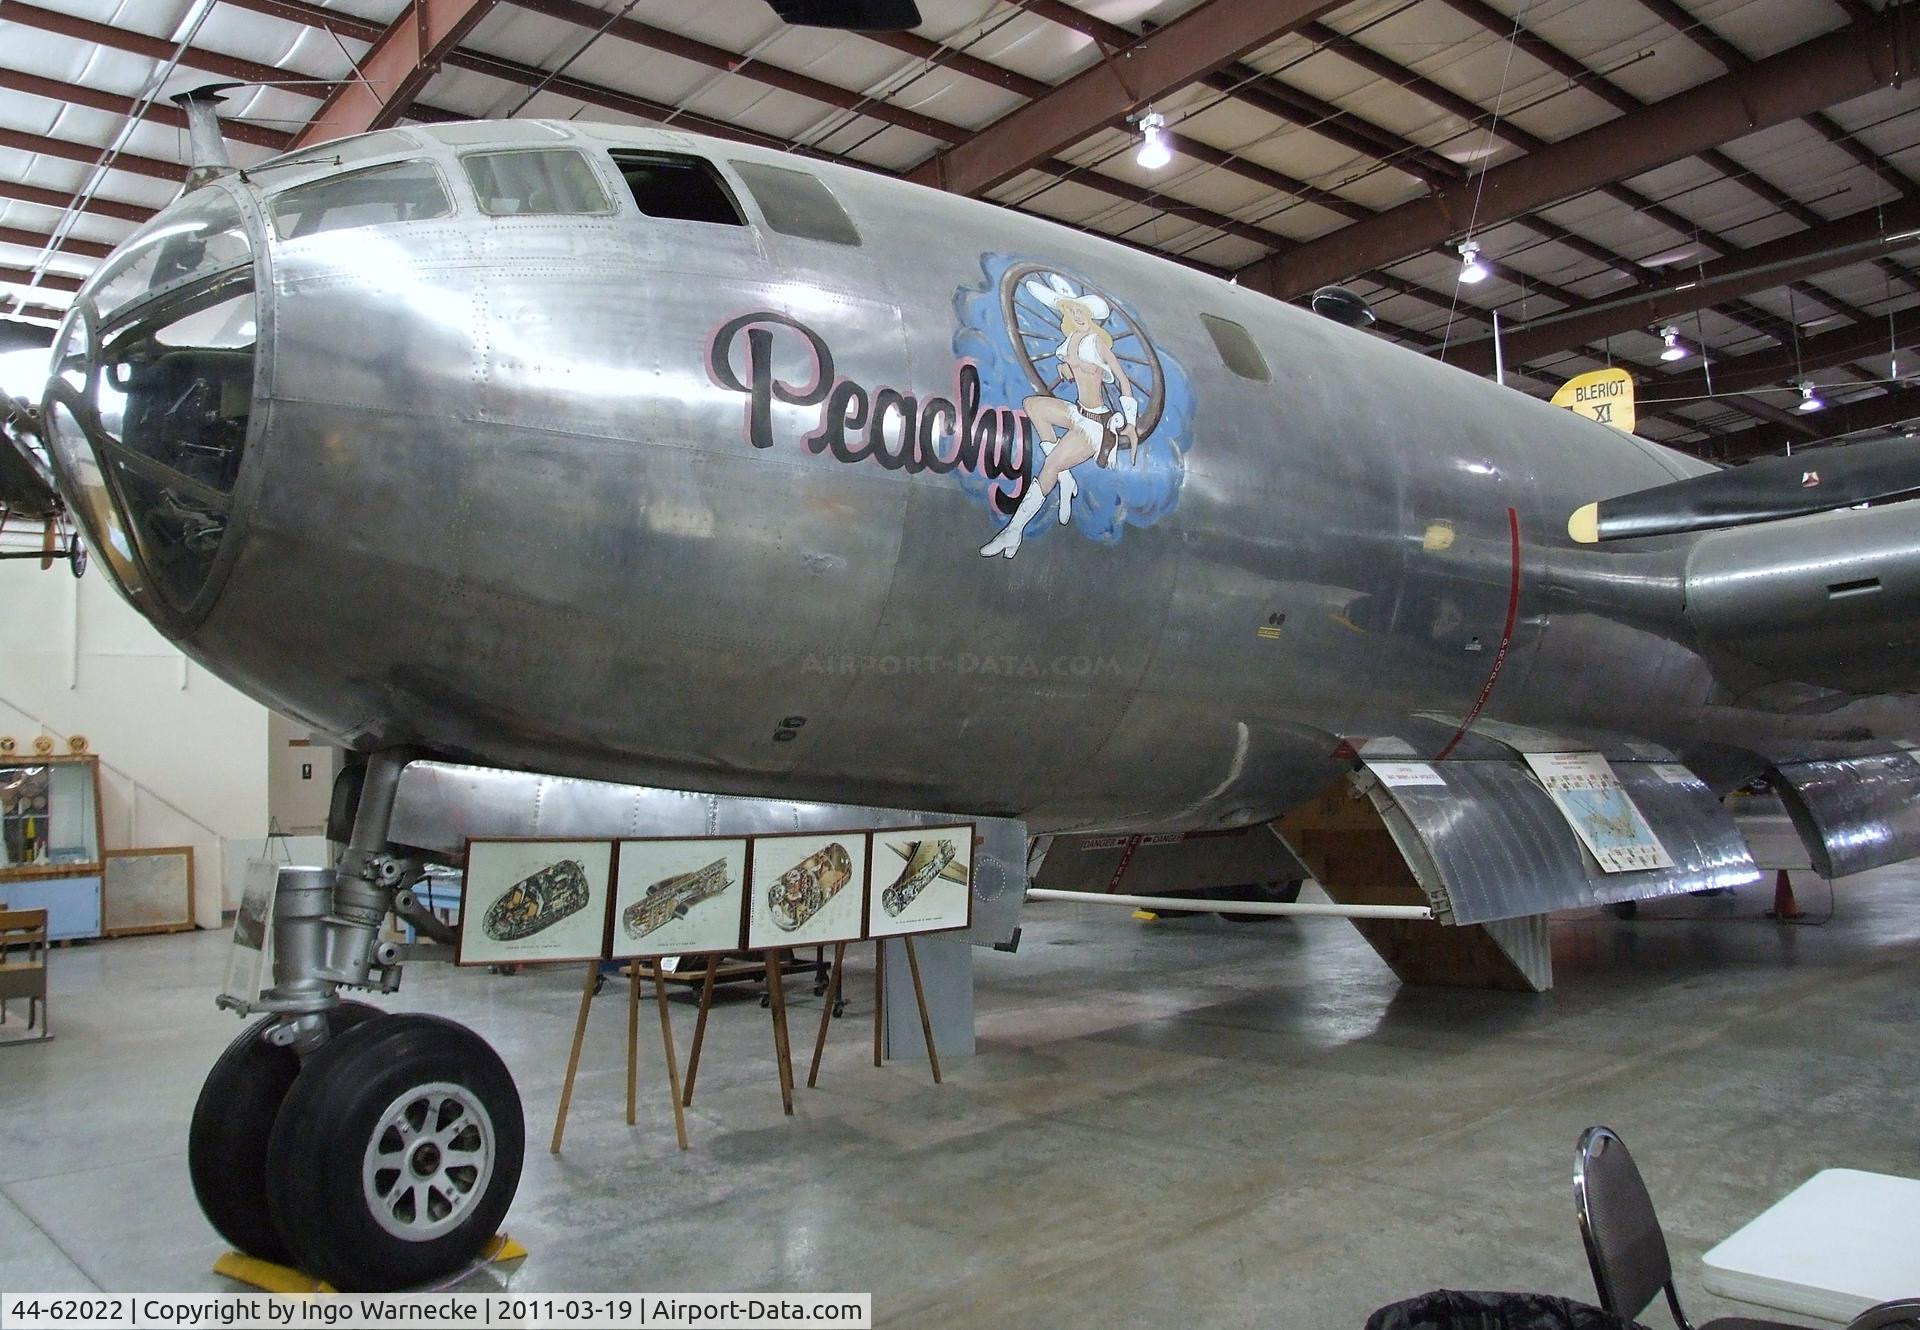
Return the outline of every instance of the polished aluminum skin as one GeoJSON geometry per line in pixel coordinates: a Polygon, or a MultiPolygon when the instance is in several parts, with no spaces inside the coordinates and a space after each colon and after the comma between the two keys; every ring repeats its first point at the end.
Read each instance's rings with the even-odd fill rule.
{"type": "MultiPolygon", "coordinates": [[[[873,828],[951,825],[959,816],[910,810],[709,795],[430,761],[415,761],[400,773],[386,833],[390,841],[445,857],[459,856],[470,838],[528,837],[562,839],[644,836],[727,836],[873,828]]],[[[1026,882],[1026,828],[1017,820],[982,818],[975,820],[972,926],[968,938],[979,946],[1008,946],[1015,940],[1026,882]]]]}
{"type": "Polygon", "coordinates": [[[79,297],[49,402],[55,457],[102,559],[135,604],[208,668],[271,705],[362,751],[410,745],[451,760],[679,790],[1025,818],[1032,832],[1194,829],[1252,823],[1294,806],[1349,764],[1347,745],[1389,737],[1419,757],[1511,759],[1497,727],[1620,755],[1635,741],[1662,745],[1721,790],[1782,760],[1880,753],[1920,728],[1908,703],[1845,697],[1799,713],[1745,706],[1700,651],[1683,606],[1690,536],[1580,548],[1564,532],[1577,506],[1700,472],[1702,465],[1431,360],[1180,266],[994,207],[836,166],[664,131],[516,121],[384,131],[205,184],[155,220],[208,231],[203,260],[130,277],[110,262],[79,297]],[[1012,479],[935,465],[955,455],[968,364],[1002,353],[1023,335],[1036,373],[1014,390],[984,375],[976,405],[1005,428],[1043,430],[1061,473],[1011,555],[983,491],[1038,484],[1039,461],[1012,479]],[[746,224],[652,217],[636,209],[612,151],[663,154],[708,162],[746,224]],[[553,186],[581,211],[505,210],[475,189],[475,156],[541,147],[578,156],[553,186]],[[826,186],[857,232],[858,245],[775,229],[747,172],[801,172],[826,186]],[[385,220],[311,229],[294,190],[378,178],[385,220]],[[129,349],[125,498],[115,505],[97,482],[123,388],[100,375],[118,336],[129,349]],[[222,327],[135,335],[115,326],[163,318],[184,290],[228,301],[222,327]],[[142,373],[202,403],[140,412],[142,373]],[[892,408],[880,440],[828,428],[892,408]],[[897,436],[907,397],[924,410],[919,451],[897,436]],[[251,401],[234,401],[241,352],[250,353],[251,401]],[[129,535],[127,504],[160,515],[129,535]],[[211,347],[183,368],[169,344],[211,347]],[[757,335],[766,391],[750,392],[757,335]],[[228,205],[245,242],[219,231],[228,205]]]}
{"type": "Polygon", "coordinates": [[[1749,886],[1761,878],[1751,853],[1730,815],[1704,783],[1676,764],[1616,760],[1611,764],[1624,789],[1674,863],[1671,867],[1612,874],[1602,871],[1567,828],[1566,820],[1525,763],[1487,760],[1445,763],[1445,785],[1387,785],[1366,771],[1351,778],[1375,805],[1439,920],[1455,924],[1474,924],[1702,890],[1749,886]]]}
{"type": "Polygon", "coordinates": [[[1890,754],[1824,761],[1781,764],[1777,769],[1782,800],[1810,855],[1815,871],[1828,878],[1837,877],[1920,856],[1920,760],[1911,749],[1890,754]]]}

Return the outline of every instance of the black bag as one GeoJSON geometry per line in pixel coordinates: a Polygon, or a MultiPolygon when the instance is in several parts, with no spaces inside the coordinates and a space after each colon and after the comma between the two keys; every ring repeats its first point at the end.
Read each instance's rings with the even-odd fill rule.
{"type": "Polygon", "coordinates": [[[1545,1294],[1452,1291],[1442,1289],[1378,1309],[1367,1321],[1365,1330],[1645,1330],[1638,1324],[1589,1305],[1545,1294]]]}

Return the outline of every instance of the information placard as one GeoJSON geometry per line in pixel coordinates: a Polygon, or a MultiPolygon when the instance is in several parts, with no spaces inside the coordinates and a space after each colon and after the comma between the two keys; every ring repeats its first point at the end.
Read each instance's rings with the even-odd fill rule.
{"type": "Polygon", "coordinates": [[[1590,753],[1526,753],[1524,757],[1568,822],[1605,872],[1614,873],[1672,867],[1672,860],[1602,754],[1590,753]]]}

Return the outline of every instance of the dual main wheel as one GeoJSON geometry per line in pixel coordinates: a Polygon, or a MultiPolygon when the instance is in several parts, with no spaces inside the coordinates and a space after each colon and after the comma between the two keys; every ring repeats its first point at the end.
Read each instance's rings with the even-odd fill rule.
{"type": "Polygon", "coordinates": [[[330,1015],[330,1039],[305,1059],[266,1040],[272,1017],[247,1029],[215,1063],[196,1105],[189,1141],[189,1165],[196,1194],[213,1226],[241,1252],[302,1269],[345,1291],[383,1291],[420,1285],[455,1273],[477,1259],[501,1222],[517,1188],[524,1154],[524,1118],[512,1078],[494,1050],[472,1030],[435,1016],[380,1013],[349,1002],[330,1015]]]}

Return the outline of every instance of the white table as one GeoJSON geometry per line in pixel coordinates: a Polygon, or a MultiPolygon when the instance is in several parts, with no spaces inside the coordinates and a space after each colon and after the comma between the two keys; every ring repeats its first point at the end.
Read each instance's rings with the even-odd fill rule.
{"type": "Polygon", "coordinates": [[[1703,1256],[1706,1288],[1722,1296],[1843,1325],[1869,1306],[1899,1297],[1920,1296],[1920,1180],[1845,1169],[1821,1171],[1703,1256]]]}

